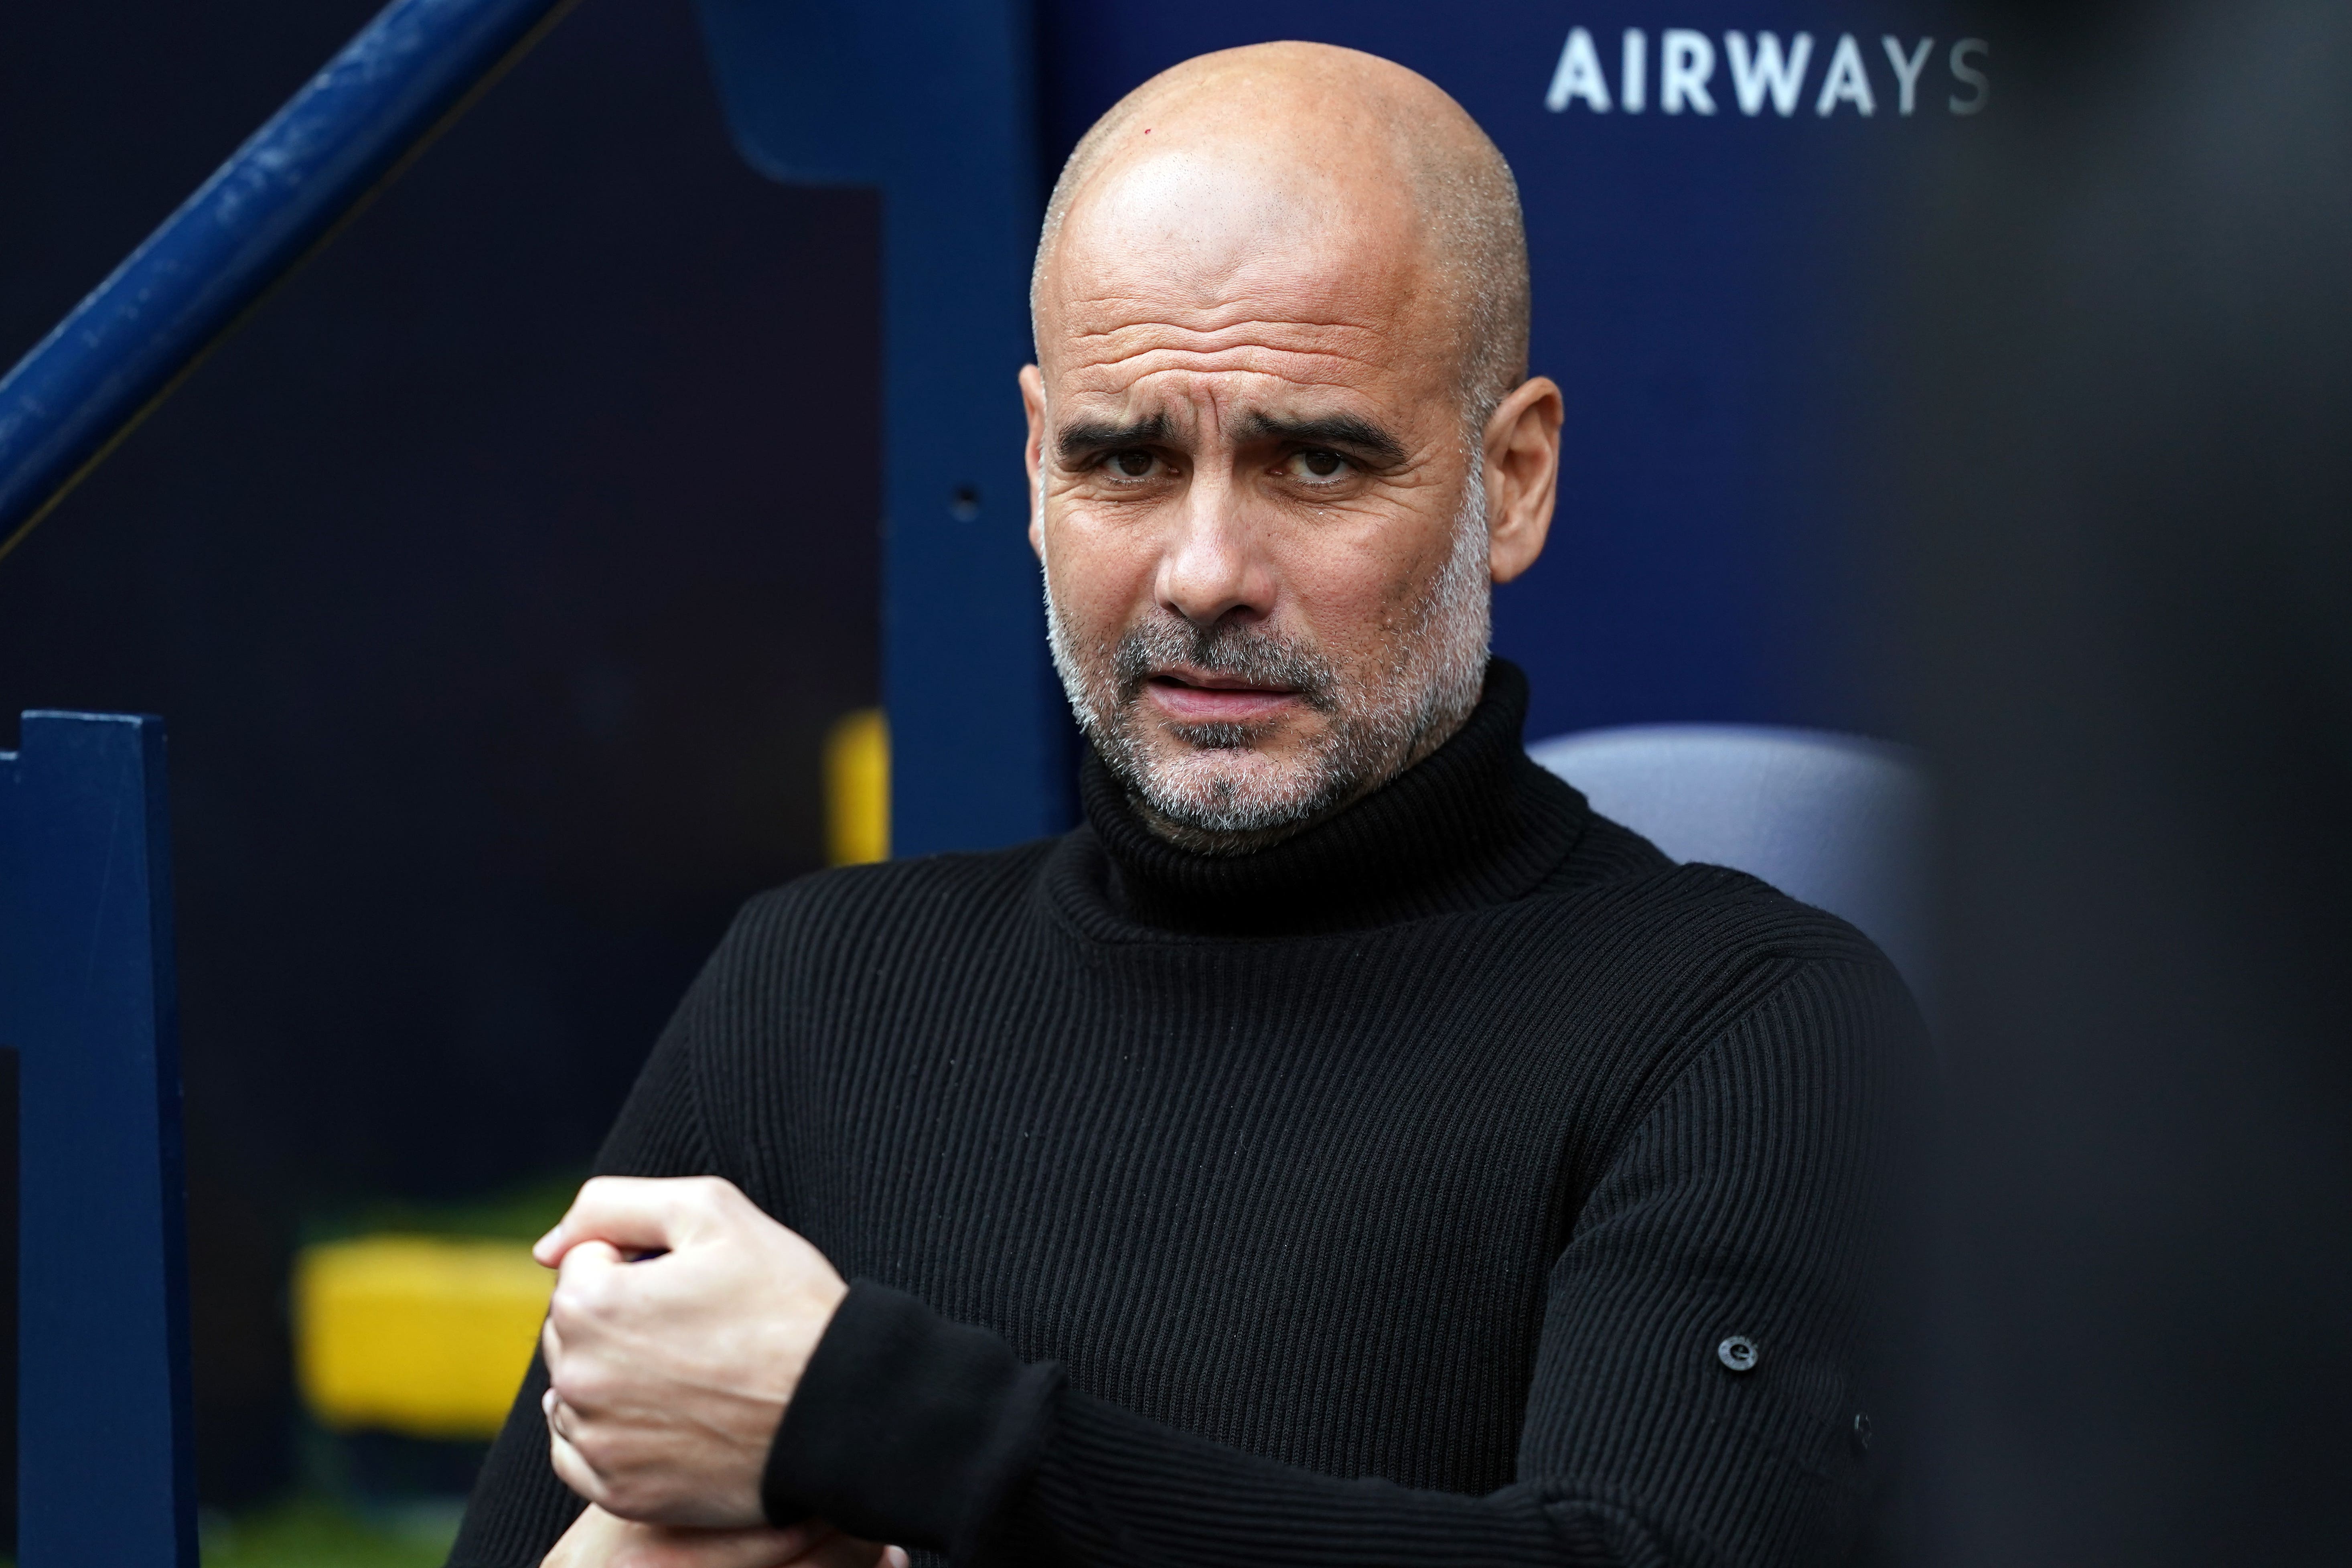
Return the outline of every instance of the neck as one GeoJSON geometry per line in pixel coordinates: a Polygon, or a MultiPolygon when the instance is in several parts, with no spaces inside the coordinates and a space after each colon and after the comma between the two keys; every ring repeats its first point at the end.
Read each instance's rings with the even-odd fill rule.
{"type": "Polygon", "coordinates": [[[1267,935],[1349,929],[1516,897],[1540,880],[1574,842],[1589,816],[1580,798],[1528,761],[1519,742],[1527,692],[1522,676],[1505,662],[1490,665],[1483,698],[1466,719],[1432,726],[1382,783],[1268,841],[1237,848],[1233,835],[1220,835],[1213,848],[1194,847],[1150,821],[1098,755],[1087,757],[1080,784],[1091,830],[1080,837],[1102,853],[1100,897],[1122,920],[1164,930],[1233,935],[1267,935]]]}

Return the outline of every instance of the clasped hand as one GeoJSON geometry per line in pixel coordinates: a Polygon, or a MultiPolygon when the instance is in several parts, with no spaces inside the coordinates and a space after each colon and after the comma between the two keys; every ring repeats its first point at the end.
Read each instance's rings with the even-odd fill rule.
{"type": "MultiPolygon", "coordinates": [[[[847,1287],[815,1247],[761,1212],[732,1184],[718,1178],[654,1179],[604,1177],[587,1183],[561,1223],[534,1247],[534,1257],[560,1272],[541,1338],[550,1386],[543,1402],[556,1475],[593,1506],[548,1563],[794,1561],[752,1551],[759,1538],[791,1535],[766,1531],[760,1488],[768,1453],[783,1414],[847,1287]],[[714,1550],[681,1555],[650,1546],[708,1541],[714,1550]],[[733,1551],[716,1550],[730,1535],[733,1551]]],[[[803,1552],[825,1532],[799,1531],[803,1552]]]]}

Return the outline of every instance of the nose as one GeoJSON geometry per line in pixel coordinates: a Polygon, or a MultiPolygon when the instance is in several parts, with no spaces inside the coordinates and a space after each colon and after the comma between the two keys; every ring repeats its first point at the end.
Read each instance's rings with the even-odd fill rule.
{"type": "Polygon", "coordinates": [[[1273,610],[1274,579],[1244,520],[1234,486],[1225,476],[1198,473],[1173,515],[1154,585],[1161,607],[1203,629],[1231,616],[1252,621],[1267,616],[1273,610]]]}

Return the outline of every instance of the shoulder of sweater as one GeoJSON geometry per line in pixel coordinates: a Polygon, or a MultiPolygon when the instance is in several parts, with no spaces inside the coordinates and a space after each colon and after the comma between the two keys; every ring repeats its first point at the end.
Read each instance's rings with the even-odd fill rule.
{"type": "Polygon", "coordinates": [[[1746,871],[1706,863],[1675,863],[1652,849],[1656,864],[1572,890],[1538,892],[1538,899],[1576,904],[1559,928],[1569,942],[1606,946],[1625,969],[1646,975],[1672,1026],[1655,1035],[1656,1051],[1621,1080],[1627,1094],[1621,1110],[1629,1126],[1713,1043],[1732,1037],[1744,1020],[1775,1015],[1783,1019],[1741,1047],[1807,1073],[1827,1069],[1830,1082],[1887,1069],[1909,1078],[1925,1059],[1926,1033],[1913,995],[1892,963],[1866,935],[1841,917],[1795,899],[1746,871]],[[1807,1018],[1806,1027],[1788,1027],[1789,1015],[1807,1018]]]}
{"type": "Polygon", "coordinates": [[[1804,903],[1748,873],[1719,865],[1675,862],[1630,829],[1598,816],[1570,861],[1536,895],[1539,900],[1575,900],[1585,910],[1585,921],[1603,923],[1622,936],[1685,952],[1778,957],[1887,966],[1887,961],[1867,936],[1835,913],[1804,903]]]}

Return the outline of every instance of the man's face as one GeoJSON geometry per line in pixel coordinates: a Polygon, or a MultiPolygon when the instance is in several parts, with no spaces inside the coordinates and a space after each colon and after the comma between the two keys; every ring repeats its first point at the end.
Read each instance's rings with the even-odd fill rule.
{"type": "Polygon", "coordinates": [[[1079,197],[1063,226],[1038,304],[1041,365],[1024,374],[1038,507],[1032,537],[1044,561],[1057,668],[1094,744],[1146,806],[1181,833],[1256,836],[1307,821],[1392,776],[1475,704],[1485,666],[1488,573],[1485,472],[1464,429],[1454,313],[1434,297],[1408,209],[1390,186],[1362,190],[1211,149],[1170,153],[1113,173],[1079,197]]]}

